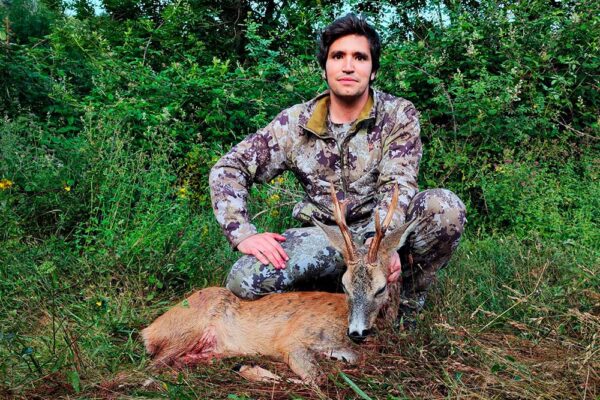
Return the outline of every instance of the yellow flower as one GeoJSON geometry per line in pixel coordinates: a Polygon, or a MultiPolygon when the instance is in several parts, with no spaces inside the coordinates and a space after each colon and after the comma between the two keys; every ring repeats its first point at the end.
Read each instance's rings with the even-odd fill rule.
{"type": "Polygon", "coordinates": [[[277,203],[280,199],[280,196],[277,194],[272,194],[267,200],[268,203],[271,204],[277,203]]]}
{"type": "Polygon", "coordinates": [[[271,210],[270,214],[272,217],[276,217],[279,216],[279,211],[277,210],[271,210]]]}
{"type": "Polygon", "coordinates": [[[7,179],[1,179],[0,182],[0,190],[5,190],[10,188],[13,186],[13,182],[7,179]]]}
{"type": "Polygon", "coordinates": [[[96,304],[99,308],[100,307],[102,306],[102,302],[101,301],[97,301],[96,304]]]}
{"type": "Polygon", "coordinates": [[[183,187],[178,190],[178,197],[182,198],[186,198],[188,194],[187,188],[183,187]]]}
{"type": "Polygon", "coordinates": [[[65,185],[63,186],[65,187],[63,187],[66,192],[70,192],[71,190],[71,186],[65,185]]]}

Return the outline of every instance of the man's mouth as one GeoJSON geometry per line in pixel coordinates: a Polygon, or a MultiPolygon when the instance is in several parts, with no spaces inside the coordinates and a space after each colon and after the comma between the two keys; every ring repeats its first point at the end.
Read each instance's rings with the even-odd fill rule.
{"type": "Polygon", "coordinates": [[[343,82],[357,82],[357,80],[352,78],[346,77],[342,77],[344,78],[339,78],[338,81],[343,82]]]}

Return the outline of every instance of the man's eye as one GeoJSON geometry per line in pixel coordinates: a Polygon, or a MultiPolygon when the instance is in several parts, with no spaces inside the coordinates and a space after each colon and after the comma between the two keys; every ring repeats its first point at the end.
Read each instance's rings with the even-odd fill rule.
{"type": "Polygon", "coordinates": [[[375,294],[376,297],[381,295],[385,292],[386,288],[386,286],[384,286],[378,290],[375,294]]]}

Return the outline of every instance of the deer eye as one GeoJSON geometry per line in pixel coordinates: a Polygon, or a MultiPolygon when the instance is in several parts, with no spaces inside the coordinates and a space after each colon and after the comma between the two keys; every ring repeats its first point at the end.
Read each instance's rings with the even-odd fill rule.
{"type": "Polygon", "coordinates": [[[375,294],[375,297],[377,297],[383,294],[385,291],[387,287],[387,285],[385,285],[379,289],[375,294]]]}

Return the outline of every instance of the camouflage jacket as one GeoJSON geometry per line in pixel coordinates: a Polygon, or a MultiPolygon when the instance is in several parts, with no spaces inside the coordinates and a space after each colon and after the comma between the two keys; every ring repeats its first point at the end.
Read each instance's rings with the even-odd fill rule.
{"type": "Polygon", "coordinates": [[[235,146],[213,166],[210,175],[211,200],[216,217],[233,248],[258,230],[251,224],[246,203],[249,189],[254,182],[268,182],[285,170],[291,170],[305,190],[305,197],[293,208],[293,217],[309,225],[312,217],[328,224],[333,224],[330,180],[335,183],[338,199],[347,199],[347,221],[350,226],[356,223],[373,224],[370,218],[377,206],[382,220],[387,211],[394,183],[398,182],[400,195],[392,226],[403,223],[409,202],[417,192],[417,178],[419,162],[422,154],[418,113],[411,102],[379,91],[372,91],[369,99],[345,138],[338,140],[329,133],[327,121],[329,96],[328,91],[307,102],[284,110],[266,127],[251,135],[235,146]]]}

